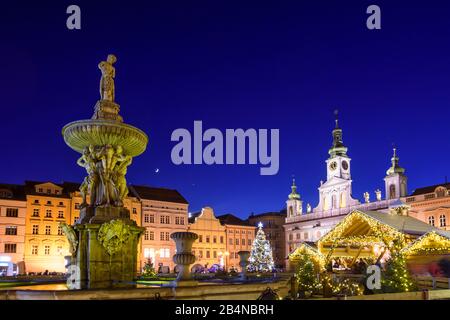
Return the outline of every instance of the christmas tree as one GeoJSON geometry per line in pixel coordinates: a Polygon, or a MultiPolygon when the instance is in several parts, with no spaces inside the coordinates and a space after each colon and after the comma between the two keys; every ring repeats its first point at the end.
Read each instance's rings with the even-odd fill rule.
{"type": "Polygon", "coordinates": [[[259,223],[257,232],[255,240],[253,241],[251,253],[249,260],[248,270],[251,272],[272,272],[274,265],[272,254],[272,251],[269,240],[266,240],[265,234],[262,228],[263,227],[262,223],[259,223]]]}
{"type": "Polygon", "coordinates": [[[308,253],[304,252],[301,256],[298,265],[297,272],[295,276],[297,280],[298,284],[298,290],[301,292],[309,292],[311,293],[316,291],[322,287],[318,278],[312,258],[308,253]]]}
{"type": "Polygon", "coordinates": [[[404,255],[400,252],[401,247],[398,241],[394,241],[394,245],[392,249],[392,253],[391,257],[387,262],[385,271],[383,275],[382,284],[384,292],[406,292],[410,291],[414,289],[414,284],[407,268],[406,261],[404,255]]]}

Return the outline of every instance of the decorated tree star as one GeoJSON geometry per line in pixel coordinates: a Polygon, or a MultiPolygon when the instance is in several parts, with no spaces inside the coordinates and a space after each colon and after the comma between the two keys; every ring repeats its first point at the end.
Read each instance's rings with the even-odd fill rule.
{"type": "Polygon", "coordinates": [[[264,232],[262,223],[259,223],[257,233],[252,245],[251,256],[250,254],[248,269],[251,272],[272,272],[274,267],[272,252],[269,240],[267,240],[264,232]]]}

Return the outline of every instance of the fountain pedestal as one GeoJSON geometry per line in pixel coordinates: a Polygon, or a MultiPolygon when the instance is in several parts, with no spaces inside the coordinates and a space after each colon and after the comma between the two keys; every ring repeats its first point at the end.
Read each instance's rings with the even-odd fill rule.
{"type": "Polygon", "coordinates": [[[239,251],[238,254],[240,258],[240,260],[239,264],[241,268],[240,277],[242,280],[246,280],[247,276],[247,267],[249,262],[248,261],[250,254],[250,252],[248,251],[239,251]]]}
{"type": "Polygon", "coordinates": [[[198,235],[194,233],[190,232],[176,232],[171,234],[171,239],[175,240],[177,253],[173,256],[173,260],[177,265],[178,272],[177,279],[169,284],[170,286],[174,286],[178,287],[183,286],[194,286],[198,285],[198,282],[193,280],[192,279],[190,267],[195,261],[195,255],[192,254],[192,246],[194,242],[198,239],[198,235]]]}
{"type": "Polygon", "coordinates": [[[76,253],[73,258],[73,262],[79,269],[79,275],[75,282],[78,289],[93,289],[117,287],[134,287],[133,281],[135,280],[138,259],[137,254],[137,247],[139,243],[139,238],[145,229],[137,226],[135,222],[131,220],[121,219],[123,220],[112,220],[104,224],[92,223],[77,224],[74,228],[78,235],[79,243],[76,253]]]}

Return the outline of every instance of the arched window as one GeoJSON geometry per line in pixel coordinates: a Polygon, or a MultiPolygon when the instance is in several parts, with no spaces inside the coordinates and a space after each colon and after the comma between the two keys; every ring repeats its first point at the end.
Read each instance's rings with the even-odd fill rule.
{"type": "Polygon", "coordinates": [[[293,207],[291,206],[289,206],[289,216],[292,216],[293,214],[293,207]]]}
{"type": "Polygon", "coordinates": [[[435,221],[434,216],[429,216],[428,218],[428,222],[431,226],[435,226],[435,221]]]}
{"type": "Polygon", "coordinates": [[[332,199],[332,209],[338,208],[337,207],[337,199],[335,194],[333,194],[332,199]]]}
{"type": "Polygon", "coordinates": [[[340,195],[340,206],[341,208],[345,208],[346,206],[346,193],[344,192],[343,191],[340,195]]]}
{"type": "Polygon", "coordinates": [[[391,184],[389,188],[389,198],[391,199],[395,199],[396,197],[396,188],[394,184],[391,184]]]}
{"type": "Polygon", "coordinates": [[[445,227],[446,225],[446,217],[443,213],[441,216],[440,214],[440,227],[445,227]]]}

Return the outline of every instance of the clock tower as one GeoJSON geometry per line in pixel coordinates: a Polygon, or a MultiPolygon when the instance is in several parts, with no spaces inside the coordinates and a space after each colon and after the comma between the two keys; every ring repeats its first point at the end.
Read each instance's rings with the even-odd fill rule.
{"type": "Polygon", "coordinates": [[[348,149],[343,142],[343,132],[338,123],[337,112],[335,112],[336,117],[334,130],[332,131],[333,141],[332,147],[328,151],[330,157],[326,160],[327,170],[327,181],[319,187],[319,204],[313,211],[324,211],[340,209],[359,204],[359,201],[352,198],[352,187],[350,159],[347,154],[348,149]]]}

